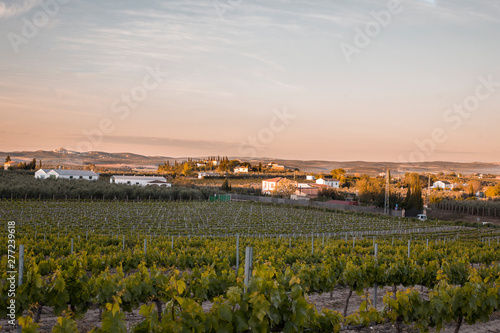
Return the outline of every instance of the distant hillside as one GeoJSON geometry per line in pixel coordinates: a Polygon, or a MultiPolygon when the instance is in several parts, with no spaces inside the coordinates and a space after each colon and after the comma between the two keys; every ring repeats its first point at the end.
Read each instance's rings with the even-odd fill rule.
{"type": "Polygon", "coordinates": [[[321,161],[279,160],[275,160],[278,164],[283,164],[289,167],[299,168],[301,170],[318,173],[320,172],[327,173],[336,168],[343,168],[349,173],[354,173],[374,175],[385,172],[388,167],[392,173],[398,172],[403,173],[409,172],[428,173],[432,173],[436,174],[440,172],[449,173],[453,172],[457,173],[466,174],[480,173],[500,175],[500,163],[483,163],[479,162],[469,163],[465,163],[438,161],[417,163],[374,162],[358,161],[339,162],[333,161],[321,161]]]}
{"type": "MultiPolygon", "coordinates": [[[[319,173],[323,172],[327,173],[331,170],[337,168],[343,168],[349,173],[355,173],[376,175],[390,168],[394,173],[398,171],[402,173],[408,172],[435,173],[443,172],[448,173],[453,172],[465,174],[480,173],[486,173],[500,175],[500,163],[483,163],[479,162],[471,163],[444,162],[442,161],[415,163],[373,162],[358,161],[342,162],[312,160],[314,161],[291,160],[264,158],[244,158],[234,156],[230,159],[238,159],[252,163],[250,164],[266,163],[273,161],[291,168],[298,168],[303,171],[319,173]]],[[[163,164],[166,161],[185,160],[189,157],[144,156],[132,153],[112,153],[95,151],[89,152],[76,152],[61,148],[51,151],[24,151],[0,152],[0,164],[4,161],[7,155],[10,155],[11,159],[17,161],[30,161],[34,158],[46,165],[84,165],[89,163],[110,168],[129,167],[133,169],[144,169],[155,170],[159,164],[163,164]]]]}

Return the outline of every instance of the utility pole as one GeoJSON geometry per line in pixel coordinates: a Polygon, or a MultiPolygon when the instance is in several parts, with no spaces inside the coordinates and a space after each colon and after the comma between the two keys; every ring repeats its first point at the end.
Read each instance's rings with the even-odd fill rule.
{"type": "Polygon", "coordinates": [[[389,215],[390,213],[389,203],[390,193],[390,169],[388,168],[386,172],[386,179],[385,196],[384,213],[385,215],[389,215]]]}
{"type": "Polygon", "coordinates": [[[427,209],[429,208],[430,202],[430,189],[431,179],[431,175],[429,172],[428,179],[428,183],[427,194],[427,198],[426,202],[427,200],[426,206],[427,204],[427,209]]]}
{"type": "Polygon", "coordinates": [[[431,179],[431,175],[429,172],[428,181],[428,198],[430,195],[430,187],[431,179]]]}

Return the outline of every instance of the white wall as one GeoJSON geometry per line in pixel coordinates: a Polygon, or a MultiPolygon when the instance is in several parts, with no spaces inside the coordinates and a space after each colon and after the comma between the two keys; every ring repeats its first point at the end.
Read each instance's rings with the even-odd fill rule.
{"type": "MultiPolygon", "coordinates": [[[[126,178],[124,179],[111,177],[110,182],[110,183],[123,184],[133,185],[140,186],[145,186],[150,185],[155,186],[159,186],[159,184],[157,183],[149,184],[152,180],[151,178],[147,178],[143,179],[140,177],[134,177],[126,178]]],[[[168,183],[164,184],[160,184],[161,186],[165,185],[165,187],[171,187],[172,185],[171,183],[168,183]]],[[[166,181],[166,179],[157,179],[160,180],[166,181]]]]}
{"type": "Polygon", "coordinates": [[[269,193],[274,190],[276,186],[276,182],[271,182],[263,181],[262,184],[262,193],[269,193]]]}
{"type": "Polygon", "coordinates": [[[39,170],[35,172],[35,178],[40,179],[45,179],[47,176],[46,172],[42,170],[39,170]]]}
{"type": "Polygon", "coordinates": [[[325,185],[336,188],[339,188],[339,181],[335,181],[321,178],[315,181],[317,182],[315,183],[325,185]]]}
{"type": "Polygon", "coordinates": [[[76,174],[74,175],[60,175],[54,170],[52,170],[48,172],[46,177],[44,178],[54,178],[58,179],[59,178],[64,179],[79,180],[77,179],[88,180],[98,180],[99,176],[100,175],[94,176],[80,176],[76,174]]]}

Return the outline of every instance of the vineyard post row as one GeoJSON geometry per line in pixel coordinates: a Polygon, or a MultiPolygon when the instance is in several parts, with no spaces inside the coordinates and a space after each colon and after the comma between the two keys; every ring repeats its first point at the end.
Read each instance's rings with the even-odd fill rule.
{"type": "Polygon", "coordinates": [[[248,288],[249,283],[252,272],[253,254],[253,248],[251,247],[246,247],[245,256],[244,280],[245,289],[245,293],[248,288]]]}
{"type": "Polygon", "coordinates": [[[236,276],[238,275],[239,265],[239,234],[237,234],[236,239],[236,266],[235,270],[236,272],[236,276]]]}
{"type": "MultiPolygon", "coordinates": [[[[19,248],[19,258],[18,277],[18,289],[23,284],[24,264],[24,245],[20,245],[19,248]]],[[[17,333],[22,333],[22,329],[21,325],[18,324],[17,327],[17,333]]]]}
{"type": "MultiPolygon", "coordinates": [[[[493,237],[481,237],[480,241],[483,243],[488,243],[488,246],[491,246],[491,239],[496,239],[497,246],[500,242],[500,236],[493,237]]],[[[240,234],[235,234],[236,250],[236,256],[238,264],[239,265],[239,252],[240,234]]],[[[444,243],[454,240],[458,240],[457,235],[453,238],[449,238],[445,237],[441,238],[434,238],[436,246],[440,240],[444,243]]],[[[232,237],[232,235],[210,235],[208,236],[201,236],[202,238],[209,237],[213,238],[220,237],[225,238],[232,237]]],[[[307,235],[289,235],[289,247],[292,247],[292,237],[296,238],[302,236],[308,238],[307,235]]],[[[74,244],[74,238],[70,238],[70,253],[73,254],[75,253],[74,244]]],[[[311,242],[311,254],[314,255],[314,234],[310,234],[311,242]]],[[[264,235],[245,235],[242,237],[249,238],[257,238],[261,239],[264,235]]],[[[144,238],[144,245],[143,249],[145,255],[147,255],[147,238],[144,238]]],[[[411,254],[411,237],[408,241],[408,259],[411,254]]],[[[125,251],[125,233],[122,236],[122,250],[125,251]]],[[[171,236],[171,249],[174,250],[174,242],[175,236],[171,236]]],[[[353,236],[352,241],[352,247],[355,248],[356,244],[356,236],[353,236]]],[[[427,237],[426,242],[426,248],[429,248],[429,240],[427,237]]],[[[394,237],[392,237],[391,245],[394,246],[394,237]]],[[[375,237],[373,237],[373,245],[375,248],[375,237]]],[[[178,235],[178,239],[182,239],[183,236],[178,235]]],[[[150,234],[150,244],[152,241],[152,237],[150,234]]],[[[347,235],[345,235],[345,240],[347,243],[347,235]]],[[[239,270],[239,266],[238,265],[235,270],[239,270]]],[[[44,243],[46,240],[45,235],[44,237],[44,243]]],[[[334,239],[336,235],[332,235],[334,239]]],[[[324,240],[322,244],[324,247],[324,240]]],[[[190,234],[188,237],[190,240],[190,234]]],[[[360,239],[363,239],[362,235],[360,239]]],[[[88,242],[88,236],[86,240],[88,242]]]]}
{"type": "MultiPolygon", "coordinates": [[[[373,294],[374,292],[373,299],[373,305],[376,310],[377,308],[377,296],[378,286],[376,282],[374,284],[374,289],[373,294]]],[[[374,243],[374,255],[375,259],[377,258],[378,254],[378,244],[376,243],[374,243]]]]}

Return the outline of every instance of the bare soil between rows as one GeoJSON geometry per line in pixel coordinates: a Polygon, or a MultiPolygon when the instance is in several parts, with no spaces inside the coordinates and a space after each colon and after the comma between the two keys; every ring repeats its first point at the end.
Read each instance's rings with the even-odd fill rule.
{"type": "MultiPolygon", "coordinates": [[[[349,292],[349,288],[337,287],[333,294],[333,298],[330,298],[330,293],[312,293],[308,295],[309,302],[315,305],[319,312],[325,308],[343,313],[346,300],[349,292]]],[[[473,325],[462,324],[459,333],[500,333],[500,311],[490,316],[490,321],[486,323],[477,323],[473,325]]],[[[101,326],[99,312],[99,308],[91,308],[82,319],[77,320],[77,323],[79,332],[90,332],[93,328],[101,326]]],[[[40,332],[45,333],[51,332],[52,328],[57,323],[57,318],[50,307],[44,307],[40,322],[40,332]]],[[[139,308],[130,313],[125,312],[127,329],[130,333],[134,326],[144,319],[139,313],[139,308]]],[[[378,332],[397,332],[394,326],[391,322],[362,329],[361,331],[378,332]]],[[[350,299],[348,309],[348,315],[357,311],[363,300],[361,297],[353,293],[350,299]]],[[[392,287],[378,288],[377,307],[378,310],[382,310],[384,305],[382,300],[385,294],[392,291],[392,287]]],[[[9,327],[6,319],[0,319],[0,325],[1,327],[0,332],[16,332],[16,329],[9,327]]],[[[444,333],[453,333],[455,329],[455,323],[450,323],[445,327],[444,333]]],[[[417,332],[419,331],[407,325],[403,325],[403,332],[417,332]]],[[[205,302],[201,305],[205,311],[209,311],[212,304],[209,302],[205,302]]],[[[364,291],[373,296],[373,288],[364,291]]],[[[346,333],[359,332],[360,330],[347,330],[346,333]]],[[[423,291],[424,296],[427,291],[425,287],[423,291]]],[[[432,328],[429,332],[436,332],[432,328]]],[[[373,300],[372,296],[369,300],[373,300]]]]}

